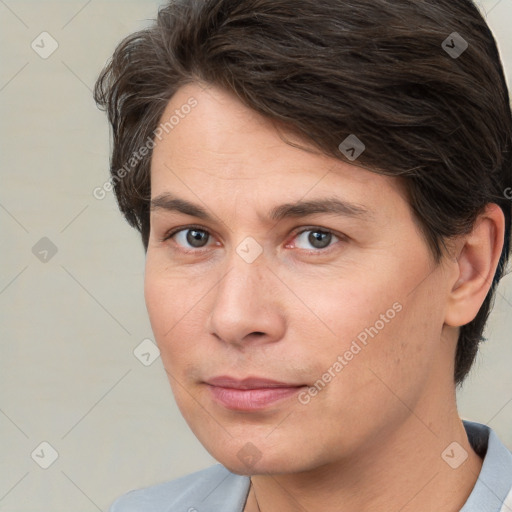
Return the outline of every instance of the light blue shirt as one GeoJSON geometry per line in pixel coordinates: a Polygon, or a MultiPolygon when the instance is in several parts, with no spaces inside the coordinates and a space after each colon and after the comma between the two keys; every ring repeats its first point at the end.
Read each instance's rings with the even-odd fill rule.
{"type": "MultiPolygon", "coordinates": [[[[139,490],[132,491],[119,498],[111,507],[110,512],[243,512],[249,490],[250,480],[248,476],[243,476],[232,473],[220,464],[213,466],[171,481],[139,490]]],[[[512,512],[512,454],[501,442],[493,430],[483,424],[463,421],[470,442],[474,449],[483,459],[481,471],[472,492],[460,512],[512,512]]]]}

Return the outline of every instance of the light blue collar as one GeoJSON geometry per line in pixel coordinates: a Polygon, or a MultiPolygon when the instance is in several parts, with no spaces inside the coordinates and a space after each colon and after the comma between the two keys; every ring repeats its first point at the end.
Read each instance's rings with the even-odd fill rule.
{"type": "Polygon", "coordinates": [[[475,422],[463,421],[470,442],[474,449],[483,459],[483,464],[477,481],[468,499],[460,512],[512,512],[512,454],[502,443],[493,430],[487,426],[475,422]]]}

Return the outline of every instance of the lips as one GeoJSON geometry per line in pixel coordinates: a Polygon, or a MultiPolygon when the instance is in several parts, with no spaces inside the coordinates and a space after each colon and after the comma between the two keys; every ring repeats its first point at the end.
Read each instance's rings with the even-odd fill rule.
{"type": "Polygon", "coordinates": [[[304,384],[289,383],[281,382],[269,379],[257,377],[248,377],[241,380],[226,376],[219,376],[208,380],[207,383],[213,386],[244,390],[252,389],[275,388],[290,388],[303,386],[304,384]]]}
{"type": "Polygon", "coordinates": [[[306,385],[300,384],[282,382],[260,377],[250,377],[243,379],[237,379],[226,376],[220,376],[208,380],[206,383],[209,389],[211,398],[217,403],[228,409],[247,412],[252,411],[258,411],[266,408],[273,404],[290,398],[298,393],[306,385]]]}

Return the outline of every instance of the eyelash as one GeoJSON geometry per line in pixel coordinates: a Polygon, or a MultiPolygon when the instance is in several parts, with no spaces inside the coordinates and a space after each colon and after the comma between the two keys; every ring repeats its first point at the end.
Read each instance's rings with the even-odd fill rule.
{"type": "MultiPolygon", "coordinates": [[[[196,225],[189,225],[173,229],[166,233],[160,240],[162,243],[167,241],[177,234],[182,231],[195,230],[201,231],[211,236],[211,233],[204,227],[196,225]]],[[[339,241],[347,241],[349,237],[337,233],[329,229],[323,228],[319,226],[308,226],[297,232],[293,236],[294,239],[305,232],[311,231],[314,232],[316,231],[325,234],[330,234],[339,239],[339,241]]],[[[192,249],[184,249],[179,246],[179,251],[185,254],[198,254],[206,251],[208,247],[192,249]]],[[[314,249],[310,250],[300,249],[309,254],[325,254],[331,250],[335,243],[324,249],[314,249]]]]}

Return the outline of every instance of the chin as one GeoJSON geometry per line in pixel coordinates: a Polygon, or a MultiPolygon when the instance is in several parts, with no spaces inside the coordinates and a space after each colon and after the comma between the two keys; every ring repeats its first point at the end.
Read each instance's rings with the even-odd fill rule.
{"type": "Polygon", "coordinates": [[[223,466],[233,473],[244,476],[267,475],[292,473],[298,471],[288,464],[282,463],[273,463],[270,461],[260,461],[253,464],[255,465],[242,463],[237,459],[229,458],[231,459],[225,458],[222,460],[217,459],[223,466]]]}
{"type": "Polygon", "coordinates": [[[311,468],[315,464],[304,459],[305,454],[301,453],[301,459],[298,458],[297,450],[290,447],[287,451],[284,447],[276,448],[265,448],[260,451],[254,444],[249,441],[241,443],[233,443],[222,452],[218,445],[211,450],[206,447],[209,452],[216,460],[233,473],[246,476],[259,475],[285,474],[306,471],[311,468]]]}

